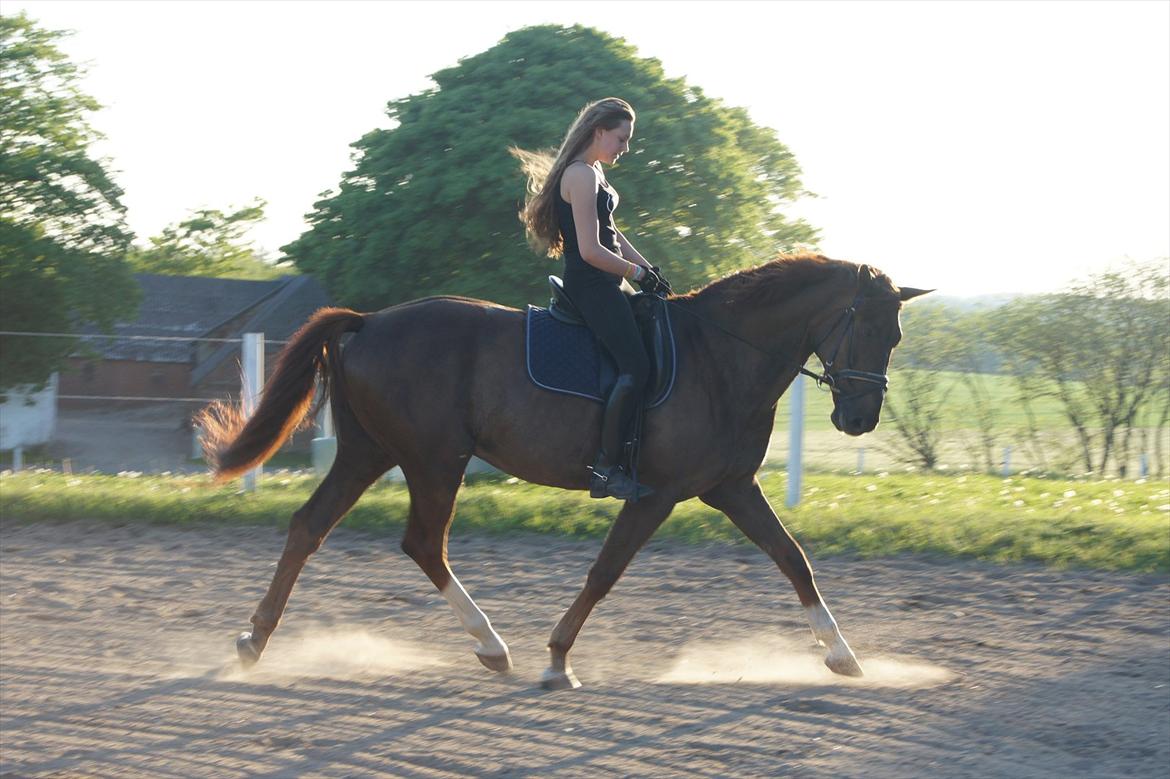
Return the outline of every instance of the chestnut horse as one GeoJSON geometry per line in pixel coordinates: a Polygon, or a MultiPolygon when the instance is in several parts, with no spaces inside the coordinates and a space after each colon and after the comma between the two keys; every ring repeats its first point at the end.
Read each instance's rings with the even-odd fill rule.
{"type": "MultiPolygon", "coordinates": [[[[272,635],[305,562],[365,490],[392,466],[402,466],[411,499],[402,547],[440,591],[477,644],[474,651],[484,665],[498,672],[512,668],[508,648],[452,571],[447,558],[447,538],[466,465],[472,454],[525,481],[568,489],[588,489],[590,463],[599,447],[601,405],[588,400],[535,387],[525,374],[525,313],[481,300],[443,296],[414,301],[366,315],[335,307],[317,311],[283,350],[255,413],[245,421],[238,406],[216,404],[202,413],[206,449],[218,480],[233,478],[267,460],[306,418],[319,379],[331,395],[338,449],[332,468],[306,503],[294,513],[276,572],[237,647],[243,665],[256,663],[272,635]]],[[[778,400],[814,352],[826,368],[818,377],[833,389],[832,423],[845,434],[860,435],[876,427],[885,393],[888,360],[900,337],[900,304],[924,291],[897,287],[883,273],[867,266],[806,254],[789,256],[725,277],[689,294],[669,297],[680,368],[672,396],[645,416],[639,476],[657,492],[621,508],[581,591],[550,635],[551,665],[541,679],[546,689],[577,687],[567,656],[586,618],[678,502],[695,497],[722,512],[773,560],[795,588],[816,640],[827,648],[826,665],[837,674],[861,675],[861,668],[817,590],[808,559],[771,508],[756,478],[772,433],[778,400]]]]}

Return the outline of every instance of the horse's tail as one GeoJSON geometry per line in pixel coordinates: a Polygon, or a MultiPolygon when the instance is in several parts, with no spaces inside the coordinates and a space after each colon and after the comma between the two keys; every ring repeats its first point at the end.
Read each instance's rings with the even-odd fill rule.
{"type": "Polygon", "coordinates": [[[203,430],[203,449],[217,482],[228,480],[261,464],[274,454],[294,431],[302,428],[313,397],[317,376],[323,383],[322,402],[327,393],[333,393],[335,403],[344,402],[344,390],[338,357],[340,340],[343,334],[360,330],[365,318],[359,313],[344,308],[321,308],[294,335],[281,353],[271,378],[266,382],[259,406],[250,418],[245,417],[240,403],[216,401],[198,413],[195,421],[203,430]]]}

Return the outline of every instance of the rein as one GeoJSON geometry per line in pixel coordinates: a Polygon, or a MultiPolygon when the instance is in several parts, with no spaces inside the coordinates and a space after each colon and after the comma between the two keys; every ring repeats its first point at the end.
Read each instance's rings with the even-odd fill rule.
{"type": "MultiPolygon", "coordinates": [[[[860,291],[850,306],[845,309],[835,323],[814,347],[813,351],[822,362],[823,371],[819,374],[810,370],[787,354],[759,346],[714,322],[668,299],[661,298],[676,310],[686,313],[702,323],[713,328],[761,353],[796,367],[799,373],[814,379],[818,387],[827,386],[832,393],[842,395],[842,400],[852,400],[878,390],[884,393],[888,387],[888,375],[846,368],[830,373],[841,347],[853,328],[856,310],[863,298],[860,291]],[[843,322],[845,325],[829,359],[820,358],[818,351],[820,347],[843,322]],[[865,390],[849,395],[838,385],[838,379],[864,382],[874,385],[865,390]]],[[[853,362],[853,342],[850,338],[849,363],[853,362]]]]}

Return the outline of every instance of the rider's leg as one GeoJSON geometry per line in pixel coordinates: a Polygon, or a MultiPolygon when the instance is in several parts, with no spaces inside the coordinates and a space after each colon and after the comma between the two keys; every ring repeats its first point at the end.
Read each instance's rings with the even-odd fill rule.
{"type": "Polygon", "coordinates": [[[595,474],[591,486],[591,495],[598,497],[610,496],[628,500],[649,495],[649,488],[639,488],[620,466],[622,451],[631,431],[631,426],[642,402],[650,370],[650,365],[627,297],[616,284],[597,284],[574,290],[570,293],[585,321],[617,363],[619,376],[606,404],[602,425],[602,446],[593,468],[595,474]]]}

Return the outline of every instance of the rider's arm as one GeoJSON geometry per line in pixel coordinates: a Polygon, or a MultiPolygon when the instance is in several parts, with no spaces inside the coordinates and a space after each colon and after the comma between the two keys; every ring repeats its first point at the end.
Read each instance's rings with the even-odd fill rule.
{"type": "Polygon", "coordinates": [[[652,267],[651,263],[642,256],[633,246],[620,230],[615,228],[621,253],[624,258],[648,268],[652,267]]]}
{"type": "Polygon", "coordinates": [[[601,245],[599,238],[599,225],[596,203],[599,185],[597,174],[589,165],[570,165],[563,175],[563,181],[573,213],[579,248],[582,258],[591,265],[605,272],[635,280],[643,274],[638,264],[630,262],[601,245]]]}

